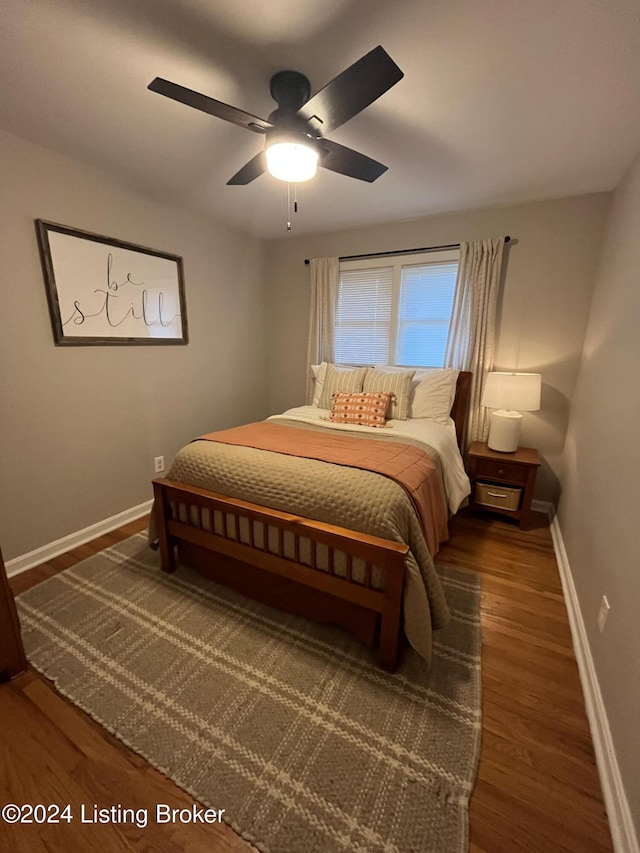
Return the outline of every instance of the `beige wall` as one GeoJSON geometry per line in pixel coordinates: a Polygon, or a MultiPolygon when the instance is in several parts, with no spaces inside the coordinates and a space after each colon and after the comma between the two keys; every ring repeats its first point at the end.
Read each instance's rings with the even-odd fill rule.
{"type": "Polygon", "coordinates": [[[179,447],[199,433],[264,417],[267,413],[266,340],[264,322],[263,243],[195,215],[151,201],[119,185],[105,175],[5,133],[0,133],[0,212],[2,323],[0,334],[0,466],[0,544],[8,560],[150,499],[154,457],[163,454],[168,462],[179,447]],[[190,342],[187,346],[126,346],[54,347],[33,222],[37,217],[181,255],[184,261],[190,342]]]}
{"type": "Polygon", "coordinates": [[[559,508],[559,521],[574,581],[630,807],[640,836],[640,640],[639,617],[640,598],[639,515],[640,451],[639,434],[640,412],[640,155],[616,190],[599,269],[581,366],[572,406],[564,456],[563,493],[559,508]],[[602,594],[608,597],[611,608],[604,634],[597,632],[597,617],[602,594]]]}
{"type": "Polygon", "coordinates": [[[542,372],[543,378],[542,411],[525,415],[521,438],[522,444],[539,448],[544,459],[536,494],[539,499],[556,501],[560,491],[559,476],[570,401],[573,394],[587,321],[602,233],[612,196],[603,193],[514,206],[462,212],[348,231],[306,236],[291,236],[268,245],[268,264],[270,383],[270,408],[273,413],[303,402],[309,306],[309,268],[304,265],[304,258],[382,251],[445,244],[509,234],[514,239],[507,249],[496,364],[496,369],[542,372]]]}

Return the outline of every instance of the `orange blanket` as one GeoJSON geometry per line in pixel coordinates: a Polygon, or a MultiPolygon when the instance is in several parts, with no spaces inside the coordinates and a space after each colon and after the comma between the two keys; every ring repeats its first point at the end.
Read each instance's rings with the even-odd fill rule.
{"type": "Polygon", "coordinates": [[[251,424],[203,435],[201,439],[253,448],[367,470],[389,477],[402,486],[410,498],[420,519],[427,544],[432,557],[438,552],[440,543],[448,538],[447,514],[434,462],[426,452],[412,445],[341,434],[309,431],[267,422],[257,422],[251,424]]]}

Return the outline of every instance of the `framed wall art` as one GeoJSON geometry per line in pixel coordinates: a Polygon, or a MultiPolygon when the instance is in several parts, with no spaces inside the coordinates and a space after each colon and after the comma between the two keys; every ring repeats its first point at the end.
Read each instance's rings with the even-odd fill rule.
{"type": "Polygon", "coordinates": [[[35,223],[55,345],[187,344],[188,336],[182,258],[174,255],[38,219],[35,223]]]}

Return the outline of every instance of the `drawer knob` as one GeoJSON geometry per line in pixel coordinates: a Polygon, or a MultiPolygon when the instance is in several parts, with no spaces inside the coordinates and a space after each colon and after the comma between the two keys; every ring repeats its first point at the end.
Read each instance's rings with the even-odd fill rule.
{"type": "Polygon", "coordinates": [[[505,472],[504,468],[498,468],[498,474],[499,476],[503,476],[505,472]]]}

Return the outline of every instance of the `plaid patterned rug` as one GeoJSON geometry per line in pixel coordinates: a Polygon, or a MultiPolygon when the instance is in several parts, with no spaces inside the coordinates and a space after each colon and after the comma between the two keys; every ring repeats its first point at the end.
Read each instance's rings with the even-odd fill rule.
{"type": "Polygon", "coordinates": [[[17,602],[30,663],[53,682],[58,690],[200,802],[221,809],[232,828],[260,850],[272,853],[375,853],[460,853],[468,848],[468,802],[476,772],[480,739],[480,581],[473,575],[448,568],[438,569],[452,614],[451,624],[435,635],[433,664],[427,675],[417,654],[405,649],[399,670],[391,676],[377,668],[372,653],[343,631],[277,612],[182,568],[172,577],[159,572],[157,554],[147,548],[145,534],[140,534],[73,567],[20,595],[17,602]]]}

